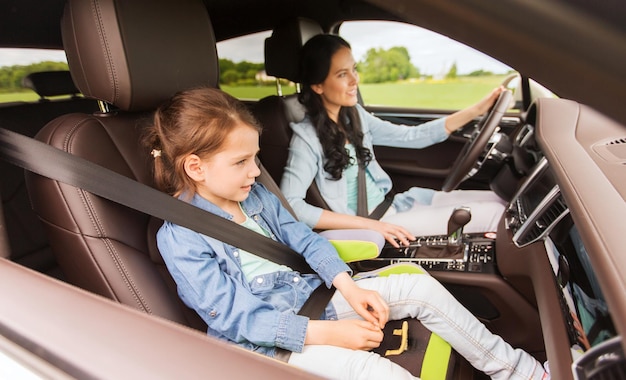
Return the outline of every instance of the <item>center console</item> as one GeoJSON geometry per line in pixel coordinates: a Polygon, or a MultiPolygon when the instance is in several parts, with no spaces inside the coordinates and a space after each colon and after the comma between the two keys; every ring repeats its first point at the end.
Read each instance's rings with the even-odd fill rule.
{"type": "Polygon", "coordinates": [[[403,246],[396,248],[388,244],[383,249],[379,257],[373,260],[374,263],[378,262],[382,266],[390,264],[405,262],[413,262],[430,271],[452,271],[459,272],[496,273],[495,236],[485,236],[481,234],[464,234],[461,245],[452,247],[448,243],[448,236],[441,235],[437,236],[425,236],[419,237],[407,247],[403,246]]]}
{"type": "Polygon", "coordinates": [[[419,236],[408,246],[401,245],[397,248],[387,242],[380,255],[369,264],[374,267],[406,262],[418,264],[428,271],[446,271],[484,273],[496,273],[495,233],[477,234],[464,234],[463,229],[471,219],[471,209],[462,206],[454,209],[448,221],[447,235],[419,236]]]}

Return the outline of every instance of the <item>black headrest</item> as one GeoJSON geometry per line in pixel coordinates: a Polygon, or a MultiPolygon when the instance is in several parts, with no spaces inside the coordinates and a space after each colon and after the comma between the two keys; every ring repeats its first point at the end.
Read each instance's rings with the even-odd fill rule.
{"type": "Polygon", "coordinates": [[[313,20],[302,18],[298,18],[289,21],[284,24],[279,26],[274,29],[272,35],[265,40],[265,69],[267,74],[279,78],[287,79],[293,82],[299,82],[298,77],[298,70],[299,52],[303,45],[312,37],[323,32],[322,27],[313,20]]]}
{"type": "Polygon", "coordinates": [[[33,90],[42,98],[53,96],[68,95],[75,95],[79,93],[72,79],[69,71],[47,71],[45,72],[37,72],[29,74],[22,79],[22,86],[33,90]]]}
{"type": "Polygon", "coordinates": [[[209,16],[202,0],[68,0],[62,21],[63,42],[74,82],[85,96],[105,101],[123,110],[153,110],[177,91],[198,86],[218,86],[219,70],[214,34],[209,16]]]}

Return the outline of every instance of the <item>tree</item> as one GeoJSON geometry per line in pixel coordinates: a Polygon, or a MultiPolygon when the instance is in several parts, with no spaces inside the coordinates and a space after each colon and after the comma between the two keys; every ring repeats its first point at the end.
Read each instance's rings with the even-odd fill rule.
{"type": "Polygon", "coordinates": [[[220,59],[220,83],[230,85],[244,84],[245,85],[254,84],[256,75],[258,72],[262,71],[264,67],[264,63],[254,63],[246,61],[241,61],[236,63],[227,59],[220,59]]]}
{"type": "Polygon", "coordinates": [[[472,77],[485,76],[489,76],[494,75],[493,72],[484,70],[483,69],[480,69],[478,70],[473,71],[470,73],[466,75],[472,77]]]}
{"type": "Polygon", "coordinates": [[[446,75],[447,80],[448,79],[453,79],[457,78],[457,65],[455,61],[446,75]]]}
{"type": "Polygon", "coordinates": [[[380,48],[372,48],[367,51],[364,61],[358,63],[358,69],[363,83],[377,83],[390,82],[415,77],[419,77],[419,70],[411,64],[408,50],[404,47],[393,47],[387,50],[380,48]]]}
{"type": "Polygon", "coordinates": [[[234,69],[230,69],[225,71],[220,75],[220,83],[225,84],[235,84],[241,77],[240,73],[234,69]]]}

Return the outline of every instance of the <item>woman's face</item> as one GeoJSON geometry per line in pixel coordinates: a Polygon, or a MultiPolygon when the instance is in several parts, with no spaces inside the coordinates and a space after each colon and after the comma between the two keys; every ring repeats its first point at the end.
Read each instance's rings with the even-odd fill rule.
{"type": "Polygon", "coordinates": [[[329,72],[324,82],[317,84],[311,86],[312,90],[320,96],[330,118],[336,122],[338,113],[342,106],[354,106],[357,102],[357,96],[359,77],[356,68],[356,63],[349,48],[345,47],[341,47],[332,57],[329,72]]]}

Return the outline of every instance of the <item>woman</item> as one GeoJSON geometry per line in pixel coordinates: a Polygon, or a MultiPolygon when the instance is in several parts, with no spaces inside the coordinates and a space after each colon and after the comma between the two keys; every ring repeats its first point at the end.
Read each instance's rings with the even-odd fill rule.
{"type": "Polygon", "coordinates": [[[416,187],[394,196],[392,205],[380,220],[357,216],[357,163],[365,164],[368,212],[374,210],[383,200],[392,187],[391,179],[383,170],[374,157],[373,145],[413,148],[423,148],[445,140],[453,132],[488,110],[499,96],[503,88],[496,88],[482,100],[474,105],[449,116],[414,127],[393,124],[376,118],[357,103],[357,89],[359,78],[349,44],[339,36],[324,34],[310,38],[301,51],[300,79],[303,88],[298,100],[305,106],[307,114],[303,121],[291,125],[294,133],[290,145],[289,156],[281,183],[281,189],[299,218],[312,228],[324,229],[365,228],[380,231],[390,243],[397,246],[396,239],[405,244],[417,235],[437,235],[446,233],[448,217],[457,206],[471,207],[472,219],[466,227],[465,232],[482,232],[495,231],[506,203],[491,191],[456,191],[448,193],[416,187]],[[305,202],[306,191],[314,180],[330,210],[319,208],[305,202]]]}

